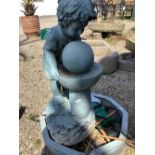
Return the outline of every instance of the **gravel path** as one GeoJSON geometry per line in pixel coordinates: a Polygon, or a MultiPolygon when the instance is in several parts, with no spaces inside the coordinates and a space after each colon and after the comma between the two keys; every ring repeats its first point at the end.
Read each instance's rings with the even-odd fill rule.
{"type": "MultiPolygon", "coordinates": [[[[45,77],[44,74],[41,60],[42,58],[42,49],[44,42],[37,38],[30,39],[26,40],[25,35],[24,37],[20,28],[20,46],[19,50],[20,54],[20,59],[19,63],[20,67],[20,96],[20,104],[26,108],[25,112],[21,118],[19,126],[20,128],[19,134],[20,142],[20,155],[41,155],[42,150],[44,146],[40,129],[39,119],[39,115],[42,113],[45,106],[47,102],[51,97],[49,82],[45,77]],[[25,38],[26,42],[23,41],[25,38]]],[[[135,108],[134,104],[135,100],[134,92],[135,88],[135,81],[134,76],[135,76],[134,72],[129,72],[123,71],[118,69],[117,71],[109,75],[105,75],[101,77],[97,84],[92,88],[93,91],[107,95],[112,97],[120,102],[125,108],[129,113],[129,136],[134,137],[134,132],[135,120],[134,122],[135,114],[134,116],[135,108]]],[[[134,154],[134,151],[130,149],[124,149],[125,155],[130,155],[134,154]]],[[[116,43],[117,44],[112,44],[113,47],[117,46],[118,50],[120,48],[123,52],[124,45],[120,46],[116,43]]],[[[49,24],[45,23],[43,26],[47,27],[49,24]]],[[[42,18],[46,21],[47,19],[42,18]]],[[[57,21],[54,19],[55,23],[57,21]]],[[[110,44],[110,39],[108,41],[110,44]]],[[[123,42],[122,40],[119,41],[123,42]]]]}

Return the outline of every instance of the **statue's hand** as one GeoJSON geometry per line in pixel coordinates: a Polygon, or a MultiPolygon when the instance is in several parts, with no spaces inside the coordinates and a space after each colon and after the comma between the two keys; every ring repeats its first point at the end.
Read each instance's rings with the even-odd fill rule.
{"type": "Polygon", "coordinates": [[[59,77],[59,75],[57,65],[57,60],[56,60],[54,52],[53,52],[46,50],[45,49],[43,56],[43,63],[46,75],[46,77],[50,80],[55,80],[57,81],[59,77]]]}
{"type": "Polygon", "coordinates": [[[58,81],[59,77],[59,75],[58,70],[52,70],[49,72],[48,70],[48,73],[45,69],[45,72],[47,79],[51,80],[55,80],[58,81]]]}
{"type": "Polygon", "coordinates": [[[52,78],[50,78],[55,80],[58,81],[59,77],[59,75],[58,70],[52,70],[51,72],[52,78]]]}

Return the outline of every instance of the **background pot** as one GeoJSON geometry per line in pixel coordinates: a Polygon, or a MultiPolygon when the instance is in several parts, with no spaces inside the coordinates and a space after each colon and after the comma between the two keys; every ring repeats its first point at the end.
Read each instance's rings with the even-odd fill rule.
{"type": "Polygon", "coordinates": [[[39,17],[36,15],[32,16],[23,16],[21,17],[21,21],[24,33],[27,35],[39,35],[40,28],[39,17]]]}

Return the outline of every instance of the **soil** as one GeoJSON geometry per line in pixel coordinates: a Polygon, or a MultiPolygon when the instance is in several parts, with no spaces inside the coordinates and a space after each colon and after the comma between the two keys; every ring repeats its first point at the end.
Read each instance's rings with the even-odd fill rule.
{"type": "MultiPolygon", "coordinates": [[[[20,155],[42,155],[44,148],[44,144],[41,133],[39,120],[39,116],[43,111],[45,106],[48,101],[52,96],[50,90],[49,81],[45,77],[43,70],[42,61],[42,48],[45,42],[38,37],[31,38],[27,38],[23,33],[22,28],[20,23],[20,33],[19,40],[20,38],[19,57],[19,70],[20,82],[19,80],[20,88],[19,96],[20,98],[20,104],[26,109],[20,119],[19,126],[19,140],[20,138],[19,145],[20,143],[19,149],[20,155]]],[[[118,69],[114,73],[107,75],[102,75],[100,79],[97,83],[92,89],[92,91],[113,97],[115,99],[129,112],[129,137],[134,139],[135,135],[135,82],[135,72],[129,72],[118,69]]],[[[134,21],[124,20],[123,23],[125,23],[125,29],[122,34],[112,35],[105,39],[119,54],[127,52],[131,52],[125,48],[125,37],[130,29],[134,26],[134,21]]],[[[48,16],[44,17],[40,17],[40,22],[41,28],[50,27],[57,24],[57,19],[53,16],[48,16]]],[[[134,149],[128,146],[122,151],[121,155],[134,155],[134,149]]]]}

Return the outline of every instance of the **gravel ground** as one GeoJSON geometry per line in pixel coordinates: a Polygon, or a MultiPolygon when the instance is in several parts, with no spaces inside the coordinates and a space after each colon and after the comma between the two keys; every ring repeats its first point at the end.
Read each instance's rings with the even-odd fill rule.
{"type": "MultiPolygon", "coordinates": [[[[49,82],[45,77],[44,74],[41,60],[42,56],[42,49],[44,42],[37,38],[26,39],[26,38],[23,34],[21,26],[20,28],[20,45],[19,49],[20,55],[20,59],[19,63],[20,67],[20,93],[20,104],[26,108],[25,112],[21,118],[19,126],[20,128],[19,134],[20,142],[20,148],[19,146],[20,155],[41,155],[44,145],[41,134],[39,120],[39,116],[42,112],[47,102],[52,96],[50,91],[49,82]]],[[[135,117],[135,85],[135,81],[134,76],[135,78],[135,72],[129,72],[123,71],[118,69],[117,71],[109,75],[102,76],[95,86],[91,89],[95,92],[110,96],[119,101],[122,105],[129,113],[129,136],[134,139],[135,117]]],[[[111,37],[106,40],[120,53],[128,51],[125,47],[125,43],[124,38],[120,37],[120,39],[116,39],[116,35],[111,37]]],[[[56,25],[56,19],[51,17],[46,17],[44,18],[40,18],[41,26],[42,28],[46,27],[50,27],[49,25],[56,25]]],[[[128,147],[124,149],[124,155],[134,155],[134,150],[128,147]]],[[[133,26],[133,22],[124,21],[129,28],[133,26]]],[[[126,34],[127,27],[123,33],[126,34]]]]}

